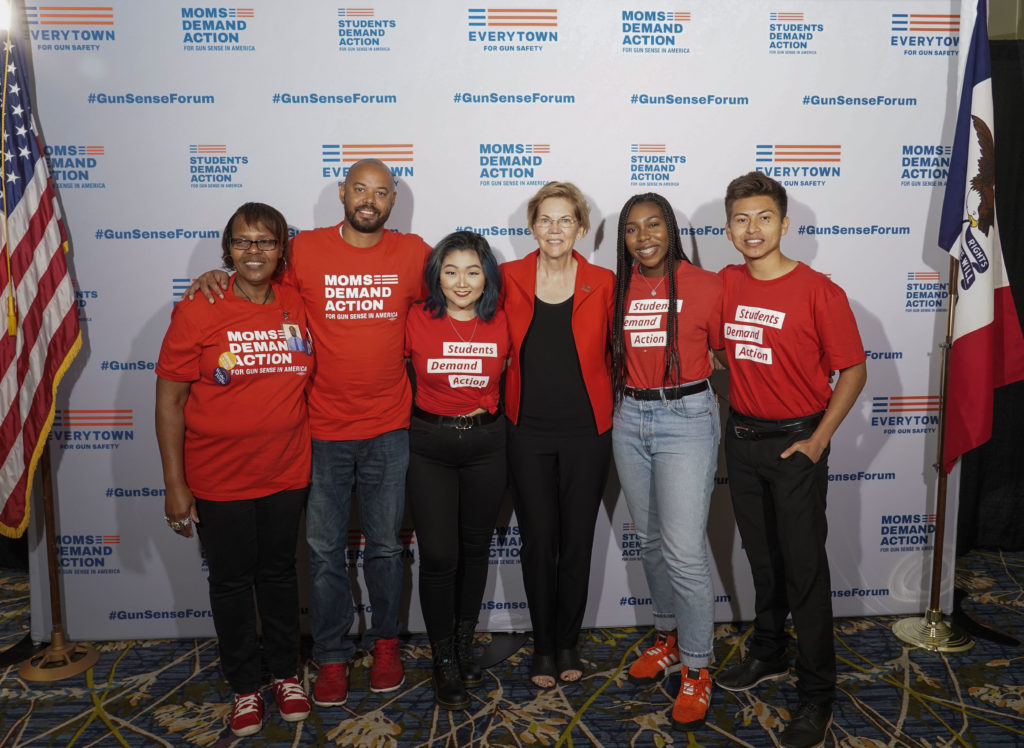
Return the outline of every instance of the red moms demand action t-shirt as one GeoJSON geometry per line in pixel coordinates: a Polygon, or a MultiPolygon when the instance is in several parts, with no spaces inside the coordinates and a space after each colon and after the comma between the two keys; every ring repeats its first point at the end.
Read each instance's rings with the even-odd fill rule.
{"type": "Polygon", "coordinates": [[[405,321],[411,302],[426,295],[422,282],[423,265],[431,248],[418,236],[385,230],[380,243],[368,248],[358,248],[343,240],[339,226],[302,231],[293,241],[290,263],[283,280],[295,284],[303,298],[317,351],[317,369],[309,396],[310,421],[313,438],[325,440],[350,440],[371,438],[391,430],[408,427],[412,401],[411,387],[406,374],[404,358],[405,321]]]}
{"type": "Polygon", "coordinates": [[[234,500],[258,498],[280,491],[306,487],[310,481],[310,434],[305,391],[313,366],[302,301],[294,289],[273,284],[275,301],[261,305],[236,297],[230,289],[216,304],[182,301],[176,305],[160,351],[156,374],[166,380],[192,383],[184,409],[185,421],[184,461],[186,482],[194,495],[207,500],[234,500]],[[286,336],[284,326],[297,327],[298,337],[286,336]]]}

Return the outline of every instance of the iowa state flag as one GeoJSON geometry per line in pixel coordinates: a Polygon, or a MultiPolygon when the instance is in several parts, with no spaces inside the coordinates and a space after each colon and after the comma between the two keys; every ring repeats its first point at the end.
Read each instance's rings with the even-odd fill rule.
{"type": "Polygon", "coordinates": [[[941,213],[939,245],[958,261],[959,271],[952,346],[949,356],[949,371],[942,465],[948,473],[959,456],[991,438],[994,388],[1024,379],[1024,340],[1004,267],[995,206],[995,146],[989,46],[985,0],[963,0],[959,28],[971,38],[965,55],[961,44],[959,100],[951,166],[941,213]]]}

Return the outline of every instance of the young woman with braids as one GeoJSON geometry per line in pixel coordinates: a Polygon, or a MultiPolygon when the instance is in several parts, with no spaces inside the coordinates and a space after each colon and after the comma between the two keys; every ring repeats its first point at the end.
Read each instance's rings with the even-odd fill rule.
{"type": "Polygon", "coordinates": [[[720,439],[719,407],[708,380],[711,370],[709,349],[723,349],[721,325],[722,282],[715,274],[693,266],[684,254],[672,208],[662,195],[647,193],[631,197],[621,210],[618,227],[616,288],[612,336],[614,411],[613,452],[618,475],[641,545],[643,569],[650,589],[657,639],[630,667],[629,679],[642,686],[682,667],[680,690],[673,709],[673,723],[679,729],[693,729],[703,724],[712,689],[707,667],[712,658],[713,594],[707,553],[706,526],[720,439]]]}

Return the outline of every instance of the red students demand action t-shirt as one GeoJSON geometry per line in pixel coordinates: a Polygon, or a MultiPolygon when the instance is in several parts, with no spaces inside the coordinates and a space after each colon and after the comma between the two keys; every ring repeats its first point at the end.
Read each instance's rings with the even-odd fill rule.
{"type": "Polygon", "coordinates": [[[804,417],[826,410],[832,392],[829,382],[830,371],[845,369],[865,361],[865,354],[855,319],[844,291],[827,277],[799,262],[796,268],[781,277],[765,281],[754,279],[744,265],[731,265],[719,272],[724,282],[723,325],[730,370],[730,403],[736,411],[749,416],[767,419],[784,419],[804,417]]]}
{"type": "Polygon", "coordinates": [[[719,351],[724,345],[721,334],[722,283],[719,276],[682,261],[675,271],[677,295],[676,340],[680,366],[678,380],[664,383],[665,363],[666,323],[668,304],[668,278],[651,279],[641,276],[637,264],[632,276],[625,309],[624,327],[626,354],[626,384],[631,387],[645,389],[674,386],[707,378],[711,372],[709,347],[719,351]]]}
{"type": "Polygon", "coordinates": [[[406,326],[406,355],[411,357],[417,381],[415,400],[417,407],[430,413],[447,416],[464,415],[481,408],[493,413],[497,410],[501,375],[509,353],[510,343],[505,314],[500,309],[488,323],[476,318],[466,321],[455,320],[446,313],[435,319],[420,303],[410,310],[406,326]]]}
{"type": "Polygon", "coordinates": [[[309,408],[312,437],[323,440],[345,440],[366,439],[409,425],[412,397],[404,362],[405,320],[412,301],[425,295],[422,280],[423,267],[430,248],[419,236],[385,230],[379,243],[369,248],[355,247],[342,239],[340,225],[300,232],[293,241],[289,267],[282,280],[296,286],[303,297],[317,350],[317,369],[309,396],[309,408]]]}
{"type": "Polygon", "coordinates": [[[206,500],[236,500],[257,498],[309,485],[311,444],[305,392],[313,367],[302,301],[295,290],[273,283],[274,300],[262,305],[238,298],[230,289],[216,304],[182,302],[176,305],[160,351],[156,374],[166,380],[192,383],[184,409],[185,423],[184,457],[186,482],[194,495],[206,500]]]}

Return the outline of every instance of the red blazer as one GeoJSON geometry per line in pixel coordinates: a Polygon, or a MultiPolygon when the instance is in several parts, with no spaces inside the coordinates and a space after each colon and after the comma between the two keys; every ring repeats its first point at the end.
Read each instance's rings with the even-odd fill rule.
{"type": "MultiPolygon", "coordinates": [[[[573,255],[578,264],[575,281],[572,315],[572,329],[584,382],[593,410],[598,433],[603,433],[611,429],[613,402],[610,369],[610,337],[615,289],[615,277],[612,271],[590,263],[574,250],[573,255]]],[[[538,250],[523,259],[502,263],[502,303],[508,322],[512,350],[505,383],[505,411],[513,423],[517,423],[521,391],[520,350],[532,320],[534,309],[538,250]]]]}

